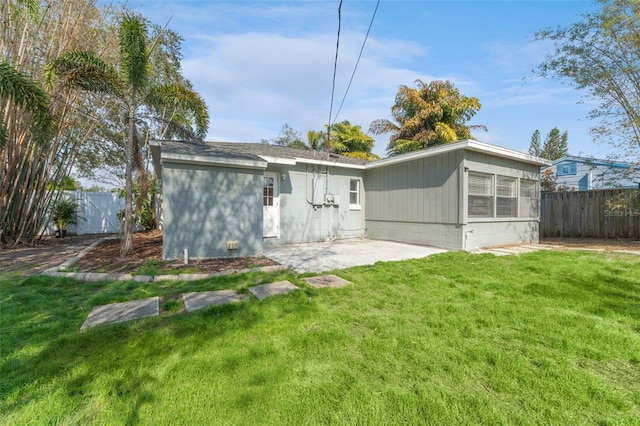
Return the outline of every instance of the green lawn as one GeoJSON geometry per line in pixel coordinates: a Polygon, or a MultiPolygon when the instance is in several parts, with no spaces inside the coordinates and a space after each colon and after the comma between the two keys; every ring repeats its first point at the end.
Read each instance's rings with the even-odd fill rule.
{"type": "Polygon", "coordinates": [[[180,424],[360,424],[491,424],[623,425],[640,424],[640,257],[599,253],[542,251],[518,256],[471,255],[457,251],[419,260],[385,263],[336,272],[354,284],[340,289],[311,289],[292,273],[242,275],[197,282],[130,283],[81,283],[69,279],[0,277],[0,424],[180,424]],[[287,278],[303,289],[288,295],[202,310],[191,314],[177,314],[78,332],[92,306],[158,295],[229,288],[245,291],[248,286],[287,278]]]}

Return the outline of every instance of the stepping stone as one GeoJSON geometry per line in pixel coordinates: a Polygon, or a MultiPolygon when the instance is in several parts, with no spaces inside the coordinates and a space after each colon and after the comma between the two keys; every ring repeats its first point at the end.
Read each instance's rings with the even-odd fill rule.
{"type": "Polygon", "coordinates": [[[220,291],[194,292],[182,294],[182,297],[185,303],[185,308],[187,312],[190,312],[210,306],[241,302],[246,298],[232,290],[222,290],[220,291]]]}
{"type": "Polygon", "coordinates": [[[260,300],[262,300],[267,297],[282,294],[286,294],[290,292],[298,289],[299,288],[288,281],[280,281],[272,283],[254,286],[249,288],[249,292],[251,292],[254,296],[260,300]]]}
{"type": "Polygon", "coordinates": [[[318,276],[304,279],[310,286],[318,288],[333,287],[343,287],[347,285],[351,284],[351,282],[339,277],[335,275],[325,275],[321,276],[318,276]]]}
{"type": "Polygon", "coordinates": [[[92,309],[80,330],[99,325],[116,323],[128,321],[136,319],[159,315],[159,296],[145,299],[119,303],[97,306],[92,309]]]}

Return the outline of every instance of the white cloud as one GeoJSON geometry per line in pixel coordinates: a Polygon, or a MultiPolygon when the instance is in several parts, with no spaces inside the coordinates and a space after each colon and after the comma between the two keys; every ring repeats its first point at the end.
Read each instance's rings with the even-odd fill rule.
{"type": "MultiPolygon", "coordinates": [[[[274,137],[285,122],[304,133],[312,129],[321,129],[328,120],[335,49],[335,34],[302,34],[292,37],[271,33],[247,33],[212,36],[201,36],[197,52],[182,62],[185,75],[191,80],[196,90],[203,95],[210,109],[212,124],[208,139],[250,140],[257,141],[274,137]]],[[[373,119],[388,116],[399,84],[411,85],[416,78],[433,79],[415,71],[395,66],[399,47],[408,55],[422,55],[424,49],[409,42],[370,39],[366,46],[353,82],[338,120],[347,119],[366,130],[373,119]]],[[[349,81],[364,35],[346,31],[341,39],[333,111],[335,116],[349,81]]]]}

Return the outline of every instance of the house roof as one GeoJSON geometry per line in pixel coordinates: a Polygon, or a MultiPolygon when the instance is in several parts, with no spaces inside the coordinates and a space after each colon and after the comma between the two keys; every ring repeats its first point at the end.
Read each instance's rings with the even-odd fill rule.
{"type": "Polygon", "coordinates": [[[160,159],[184,163],[228,166],[243,168],[254,168],[265,169],[269,163],[294,165],[300,163],[326,165],[348,168],[364,169],[375,168],[432,156],[463,149],[515,160],[540,166],[551,165],[549,161],[524,153],[472,140],[465,140],[457,142],[417,151],[372,162],[360,159],[311,150],[307,150],[260,143],[212,142],[201,144],[194,144],[182,142],[164,141],[151,142],[154,164],[160,164],[160,159]]]}
{"type": "MultiPolygon", "coordinates": [[[[203,144],[198,144],[170,141],[153,141],[151,145],[154,165],[159,165],[161,159],[182,163],[228,166],[242,168],[265,169],[269,163],[294,165],[299,163],[327,165],[349,168],[363,169],[369,161],[333,154],[328,155],[324,152],[257,143],[213,142],[207,142],[203,144]]],[[[160,166],[155,168],[160,171],[160,166]]]]}
{"type": "Polygon", "coordinates": [[[550,165],[554,166],[561,163],[569,161],[570,162],[576,162],[583,163],[595,166],[603,166],[607,167],[629,169],[633,168],[637,171],[640,171],[640,166],[636,164],[624,162],[601,159],[591,158],[587,157],[569,156],[565,156],[553,161],[550,165]]]}

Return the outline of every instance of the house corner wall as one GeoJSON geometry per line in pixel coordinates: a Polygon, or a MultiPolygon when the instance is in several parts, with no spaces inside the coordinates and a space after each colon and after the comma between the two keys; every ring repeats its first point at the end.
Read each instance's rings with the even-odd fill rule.
{"type": "Polygon", "coordinates": [[[462,226],[460,222],[460,176],[459,169],[463,158],[459,150],[432,157],[422,158],[380,167],[368,169],[365,174],[365,182],[367,186],[367,207],[366,216],[367,234],[369,238],[441,247],[451,249],[462,249],[462,226]]]}
{"type": "Polygon", "coordinates": [[[163,164],[163,259],[182,258],[184,249],[188,249],[190,258],[236,257],[262,254],[262,207],[263,170],[246,169],[165,162],[163,164]],[[227,241],[238,241],[238,248],[232,251],[227,248],[227,241]]]}

